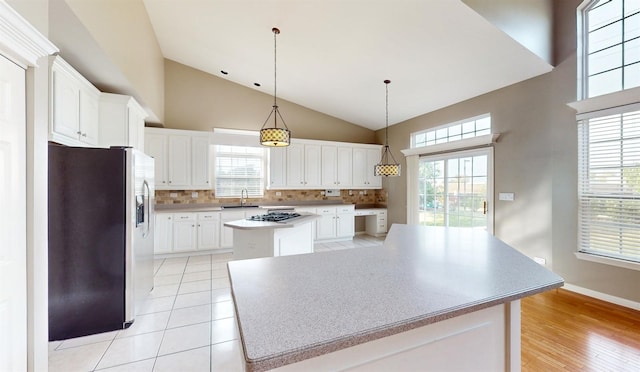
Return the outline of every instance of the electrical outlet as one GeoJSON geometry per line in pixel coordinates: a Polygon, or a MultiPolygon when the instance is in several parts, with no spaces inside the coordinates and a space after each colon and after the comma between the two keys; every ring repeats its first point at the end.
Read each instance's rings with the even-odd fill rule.
{"type": "Polygon", "coordinates": [[[349,190],[348,193],[349,196],[352,196],[353,194],[353,190],[349,190]]]}
{"type": "Polygon", "coordinates": [[[535,262],[543,266],[547,265],[546,264],[546,259],[539,257],[535,257],[533,258],[535,262]]]}
{"type": "Polygon", "coordinates": [[[359,191],[359,195],[363,195],[364,193],[364,191],[359,191]]]}
{"type": "Polygon", "coordinates": [[[174,192],[172,192],[169,194],[171,198],[177,198],[178,196],[178,194],[174,192]]]}
{"type": "Polygon", "coordinates": [[[275,191],[275,196],[280,196],[283,194],[279,191],[277,191],[276,193],[275,191]]]}
{"type": "Polygon", "coordinates": [[[367,190],[364,190],[364,195],[368,195],[367,190]]]}
{"type": "Polygon", "coordinates": [[[191,197],[194,198],[198,198],[198,192],[192,192],[191,197]]]}

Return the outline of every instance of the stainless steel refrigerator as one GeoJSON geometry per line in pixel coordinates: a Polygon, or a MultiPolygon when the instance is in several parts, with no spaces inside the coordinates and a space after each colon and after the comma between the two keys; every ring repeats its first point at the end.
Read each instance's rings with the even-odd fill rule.
{"type": "Polygon", "coordinates": [[[48,275],[49,279],[49,340],[60,340],[126,328],[131,325],[142,303],[153,287],[154,175],[154,159],[132,148],[92,148],[68,147],[49,143],[48,205],[49,223],[48,275]]]}

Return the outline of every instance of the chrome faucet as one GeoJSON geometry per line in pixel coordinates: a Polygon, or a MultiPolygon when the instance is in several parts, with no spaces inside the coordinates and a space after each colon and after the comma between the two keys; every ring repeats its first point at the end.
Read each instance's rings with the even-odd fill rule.
{"type": "Polygon", "coordinates": [[[240,201],[241,207],[244,207],[245,199],[245,195],[246,193],[246,198],[248,198],[248,190],[245,188],[244,187],[241,191],[241,199],[240,201]]]}

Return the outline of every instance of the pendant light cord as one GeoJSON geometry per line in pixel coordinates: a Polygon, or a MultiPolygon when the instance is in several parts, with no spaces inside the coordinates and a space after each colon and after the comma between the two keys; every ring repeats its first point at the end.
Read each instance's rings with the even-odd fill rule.
{"type": "Polygon", "coordinates": [[[385,146],[388,147],[388,85],[390,82],[389,80],[385,80],[385,86],[386,94],[385,99],[386,115],[385,120],[386,124],[385,131],[385,146]]]}
{"type": "Polygon", "coordinates": [[[274,107],[277,107],[277,54],[277,36],[280,32],[278,28],[274,28],[272,29],[274,36],[274,107]]]}

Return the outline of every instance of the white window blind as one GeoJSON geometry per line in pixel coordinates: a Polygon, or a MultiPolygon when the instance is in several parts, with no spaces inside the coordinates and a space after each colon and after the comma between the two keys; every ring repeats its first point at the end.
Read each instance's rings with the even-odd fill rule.
{"type": "Polygon", "coordinates": [[[631,261],[640,262],[640,111],[630,111],[592,118],[588,118],[578,121],[579,150],[578,159],[579,164],[578,195],[579,199],[578,240],[580,252],[616,258],[631,261]]]}
{"type": "Polygon", "coordinates": [[[241,193],[243,189],[247,189],[249,197],[262,197],[264,192],[264,178],[265,150],[260,147],[232,146],[224,145],[214,145],[214,152],[215,176],[215,195],[220,198],[229,197],[241,197],[241,193]]]}

